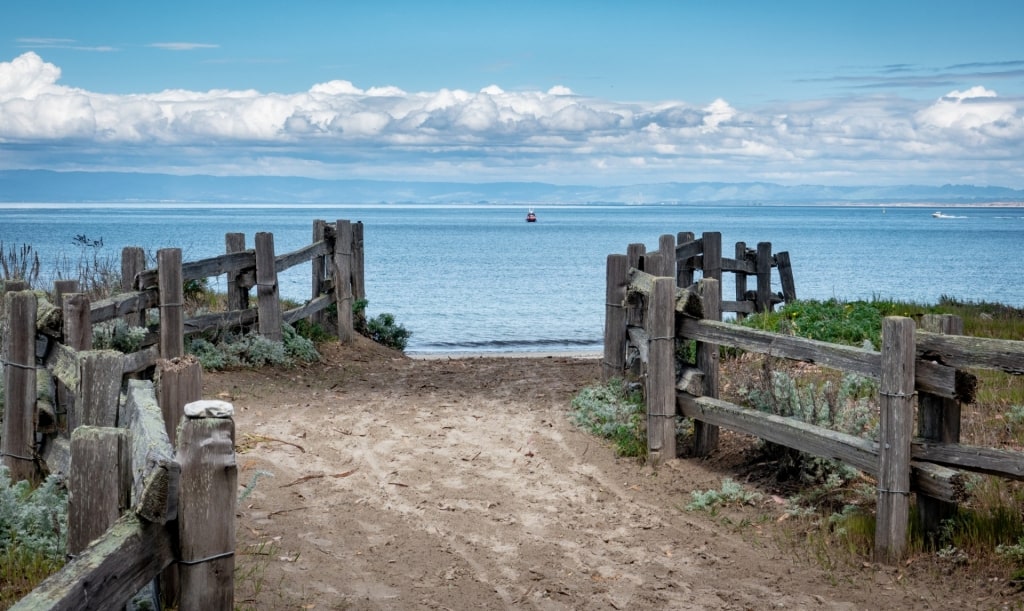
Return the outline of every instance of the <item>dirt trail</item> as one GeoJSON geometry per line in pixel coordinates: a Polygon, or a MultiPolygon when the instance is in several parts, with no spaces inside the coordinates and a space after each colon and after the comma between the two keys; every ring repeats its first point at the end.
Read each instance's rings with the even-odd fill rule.
{"type": "Polygon", "coordinates": [[[265,471],[239,508],[236,603],[242,609],[907,609],[990,608],[1021,601],[954,586],[935,574],[874,565],[827,569],[776,531],[780,510],[769,497],[765,504],[715,516],[685,510],[690,491],[719,487],[724,476],[711,462],[676,460],[656,471],[627,459],[617,460],[609,445],[575,428],[568,419],[569,400],[581,387],[598,382],[599,361],[558,357],[422,360],[405,358],[362,341],[352,347],[326,346],[325,362],[303,369],[205,374],[205,396],[226,398],[235,404],[241,485],[265,471]]]}

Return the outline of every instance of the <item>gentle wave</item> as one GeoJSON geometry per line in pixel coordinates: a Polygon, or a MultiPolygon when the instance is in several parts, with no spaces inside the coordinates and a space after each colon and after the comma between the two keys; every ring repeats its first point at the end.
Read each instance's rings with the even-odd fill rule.
{"type": "Polygon", "coordinates": [[[483,352],[533,352],[549,350],[600,350],[603,345],[602,340],[562,339],[534,339],[530,340],[496,340],[453,342],[433,342],[419,345],[414,348],[406,351],[411,354],[432,353],[483,352]]]}

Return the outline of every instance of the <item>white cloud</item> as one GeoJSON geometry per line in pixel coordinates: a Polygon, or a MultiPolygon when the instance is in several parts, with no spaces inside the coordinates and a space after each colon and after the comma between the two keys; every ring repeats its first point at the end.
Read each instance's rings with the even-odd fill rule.
{"type": "Polygon", "coordinates": [[[539,180],[604,184],[617,182],[711,180],[843,180],[850,183],[919,182],[938,184],[957,181],[962,176],[995,176],[998,184],[1024,187],[1024,125],[1020,99],[1002,98],[983,86],[950,93],[928,104],[889,95],[781,102],[770,107],[738,109],[722,98],[700,106],[677,101],[625,102],[581,96],[560,85],[541,91],[506,91],[495,83],[475,92],[452,88],[412,93],[390,85],[361,88],[346,79],[323,82],[297,93],[263,93],[255,90],[165,91],[150,94],[108,95],[62,86],[60,68],[29,52],[0,65],[0,143],[19,143],[21,161],[5,154],[1,166],[68,167],[116,158],[119,170],[176,167],[177,171],[267,173],[266,164],[250,161],[274,156],[280,168],[313,174],[479,180],[539,180]]]}

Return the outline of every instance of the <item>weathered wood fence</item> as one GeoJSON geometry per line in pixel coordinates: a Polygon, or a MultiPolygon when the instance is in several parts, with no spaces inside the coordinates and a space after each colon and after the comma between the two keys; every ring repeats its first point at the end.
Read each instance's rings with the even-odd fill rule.
{"type": "Polygon", "coordinates": [[[141,248],[126,248],[122,254],[122,276],[127,292],[93,303],[71,283],[57,281],[52,306],[46,296],[18,282],[7,282],[4,294],[4,419],[0,451],[13,480],[38,478],[41,470],[65,474],[69,493],[68,564],[16,605],[16,609],[101,609],[158,604],[159,583],[164,602],[185,609],[232,609],[237,481],[231,404],[201,400],[201,366],[184,352],[184,336],[214,329],[256,328],[268,338],[281,339],[282,323],[307,318],[323,322],[325,310],[336,303],[338,339],[348,340],[353,332],[352,300],[364,298],[361,223],[315,221],[312,245],[275,257],[272,233],[257,233],[253,250],[244,249],[244,234],[226,235],[226,255],[183,264],[178,248],[158,251],[157,268],[146,270],[141,248]],[[129,354],[92,348],[92,325],[121,318],[136,326],[145,322],[150,308],[158,308],[159,324],[139,351],[129,354]],[[224,274],[228,276],[228,311],[185,320],[183,283],[224,274]],[[277,274],[297,264],[312,262],[312,298],[304,306],[281,312],[277,274]],[[249,292],[256,287],[257,308],[249,308],[249,292]]]}
{"type": "Polygon", "coordinates": [[[626,371],[626,354],[634,350],[642,364],[647,410],[649,458],[654,462],[676,457],[675,421],[678,414],[695,420],[694,453],[700,457],[716,449],[719,425],[821,457],[839,460],[877,478],[876,558],[893,562],[905,551],[911,493],[916,493],[925,532],[934,531],[966,496],[964,470],[1024,481],[1024,453],[959,444],[960,403],[973,401],[978,380],[967,369],[994,369],[1024,375],[1024,342],[957,336],[962,327],[954,317],[926,317],[922,324],[933,331],[917,330],[913,319],[892,316],[884,320],[881,351],[833,344],[757,330],[721,322],[720,279],[706,277],[693,285],[677,286],[678,271],[641,263],[648,271],[630,265],[628,255],[608,256],[608,313],[605,332],[604,377],[621,376],[626,371]],[[880,442],[875,442],[798,421],[745,408],[719,399],[719,346],[811,363],[872,378],[879,382],[880,442]],[[696,341],[696,362],[676,369],[676,341],[696,341]],[[918,408],[917,436],[914,432],[914,399],[918,408]]]}

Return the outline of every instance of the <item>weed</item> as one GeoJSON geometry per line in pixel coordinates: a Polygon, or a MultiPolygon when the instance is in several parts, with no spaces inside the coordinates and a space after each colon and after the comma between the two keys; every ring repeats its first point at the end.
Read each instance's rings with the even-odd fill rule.
{"type": "Polygon", "coordinates": [[[140,350],[147,333],[147,329],[143,327],[130,326],[122,319],[117,319],[101,323],[93,326],[93,349],[113,349],[128,354],[140,350]]]}
{"type": "Polygon", "coordinates": [[[23,244],[19,247],[10,244],[6,249],[4,243],[0,240],[0,271],[2,275],[0,279],[4,281],[13,280],[23,280],[33,287],[38,280],[40,273],[40,262],[38,253],[34,251],[31,245],[23,244]]]}
{"type": "Polygon", "coordinates": [[[312,341],[298,334],[292,326],[285,324],[283,328],[283,339],[279,342],[268,339],[255,333],[222,336],[216,344],[208,339],[201,337],[189,338],[186,342],[186,351],[196,356],[205,370],[219,370],[233,367],[292,366],[298,363],[316,362],[320,357],[312,341]]]}

